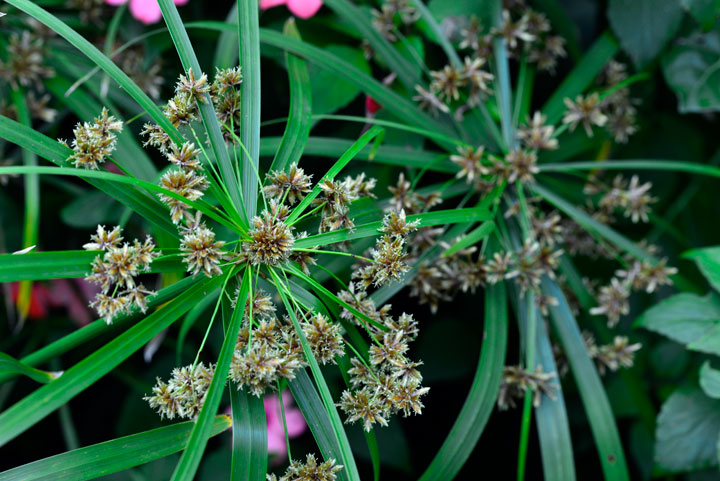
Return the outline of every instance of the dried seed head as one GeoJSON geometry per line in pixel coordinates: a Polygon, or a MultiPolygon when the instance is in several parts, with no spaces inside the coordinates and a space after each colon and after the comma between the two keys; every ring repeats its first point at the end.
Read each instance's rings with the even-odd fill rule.
{"type": "Polygon", "coordinates": [[[204,403],[208,388],[213,378],[215,366],[211,364],[207,367],[201,362],[194,366],[190,365],[180,368],[175,368],[172,372],[171,379],[166,383],[158,378],[152,394],[143,398],[148,402],[151,408],[156,409],[162,418],[173,419],[177,417],[189,419],[196,419],[204,403]]]}
{"type": "Polygon", "coordinates": [[[308,321],[301,323],[301,327],[306,338],[311,347],[313,354],[320,363],[326,364],[334,361],[335,356],[344,356],[344,344],[340,326],[329,322],[329,319],[321,314],[316,314],[310,317],[308,321]]]}
{"type": "MultiPolygon", "coordinates": [[[[288,467],[284,476],[280,478],[280,481],[335,481],[337,477],[337,472],[342,471],[343,465],[337,465],[335,459],[330,459],[322,463],[318,464],[313,454],[308,454],[304,464],[296,460],[292,461],[288,467]]],[[[269,474],[268,481],[274,481],[269,474]]]]}
{"type": "Polygon", "coordinates": [[[537,166],[537,156],[534,152],[521,149],[515,149],[506,155],[505,159],[508,164],[510,176],[506,179],[511,183],[517,180],[524,183],[530,183],[534,182],[534,174],[539,173],[539,169],[537,166]]]}
{"type": "Polygon", "coordinates": [[[72,144],[73,154],[67,159],[76,167],[83,167],[87,169],[98,170],[98,164],[104,163],[109,155],[114,151],[116,144],[116,135],[112,132],[120,132],[122,129],[122,123],[109,114],[107,109],[103,108],[100,116],[94,119],[93,123],[86,122],[82,124],[78,123],[73,131],[74,137],[72,144]]]}
{"type": "Polygon", "coordinates": [[[448,106],[439,99],[436,93],[425,89],[421,85],[416,85],[415,88],[417,95],[413,96],[411,99],[419,103],[419,108],[424,110],[428,109],[433,116],[437,117],[440,112],[447,114],[451,111],[448,106]]]}
{"type": "MultiPolygon", "coordinates": [[[[166,172],[161,179],[160,186],[190,201],[196,201],[204,195],[203,193],[209,185],[207,180],[203,175],[199,174],[192,170],[175,169],[166,172]]],[[[158,194],[159,199],[170,208],[173,223],[178,224],[189,213],[187,204],[181,200],[164,194],[158,194]]]]}
{"type": "Polygon", "coordinates": [[[225,253],[221,250],[225,243],[224,241],[215,241],[215,234],[212,230],[205,228],[199,228],[194,231],[190,232],[183,236],[180,246],[180,249],[183,254],[183,262],[188,263],[188,272],[191,272],[194,276],[202,272],[208,277],[221,274],[222,270],[219,266],[220,260],[224,257],[225,253]]]}
{"type": "Polygon", "coordinates": [[[216,95],[222,95],[229,91],[239,87],[243,79],[240,66],[238,66],[233,68],[223,69],[216,68],[215,79],[212,86],[212,92],[216,95]]]}
{"type": "Polygon", "coordinates": [[[471,146],[461,146],[457,148],[458,154],[452,155],[450,156],[450,160],[454,163],[459,166],[461,170],[457,173],[456,177],[461,178],[466,177],[467,184],[471,184],[480,175],[488,174],[488,169],[483,166],[481,162],[484,151],[484,147],[480,146],[476,149],[471,146]]]}
{"type": "Polygon", "coordinates": [[[629,313],[629,293],[626,287],[616,278],[612,278],[610,285],[601,287],[597,298],[599,306],[590,309],[590,314],[595,315],[605,315],[608,319],[608,326],[613,327],[618,323],[621,316],[629,313]]]}
{"type": "Polygon", "coordinates": [[[343,391],[339,405],[347,416],[346,423],[354,424],[357,420],[362,420],[364,429],[369,432],[375,422],[383,426],[387,426],[387,422],[386,418],[389,414],[380,399],[376,396],[367,388],[363,388],[353,393],[349,391],[343,391]]]}
{"type": "Polygon", "coordinates": [[[593,136],[592,125],[600,127],[604,126],[608,120],[606,115],[602,113],[601,109],[602,105],[598,93],[594,93],[586,97],[578,95],[574,102],[567,98],[563,101],[568,109],[563,118],[563,123],[568,124],[570,131],[573,131],[581,122],[589,138],[593,136]]]}
{"type": "Polygon", "coordinates": [[[194,144],[190,142],[185,142],[178,148],[174,143],[170,145],[171,152],[167,154],[168,161],[186,171],[198,171],[201,167],[200,161],[197,157],[201,152],[201,150],[196,148],[194,144]]]}
{"type": "Polygon", "coordinates": [[[553,138],[554,126],[550,125],[545,125],[546,120],[546,116],[539,112],[535,112],[532,118],[527,118],[527,125],[519,128],[517,134],[518,139],[522,142],[525,147],[532,150],[553,150],[558,148],[558,140],[553,138]]]}
{"type": "Polygon", "coordinates": [[[122,231],[121,227],[119,226],[114,227],[111,231],[107,232],[104,225],[97,225],[97,233],[91,236],[91,242],[83,245],[84,250],[110,250],[118,247],[123,238],[121,235],[122,231]]]}
{"type": "Polygon", "coordinates": [[[197,79],[191,67],[187,72],[187,76],[181,75],[175,89],[176,93],[184,96],[190,100],[194,100],[199,103],[206,103],[207,101],[205,95],[210,93],[210,87],[206,74],[203,74],[197,79]]]}
{"type": "Polygon", "coordinates": [[[311,189],[311,175],[306,175],[303,169],[297,167],[297,162],[290,165],[287,173],[274,171],[268,174],[267,178],[271,184],[264,187],[265,194],[270,197],[279,201],[287,200],[290,205],[302,200],[311,189]]]}
{"type": "Polygon", "coordinates": [[[383,219],[383,225],[379,230],[379,232],[390,235],[404,237],[417,230],[417,228],[420,223],[419,219],[409,223],[407,221],[405,211],[401,209],[399,212],[393,211],[389,212],[383,219]]]}
{"type": "Polygon", "coordinates": [[[291,228],[281,220],[268,211],[264,211],[262,216],[257,216],[252,220],[253,229],[249,231],[250,240],[243,243],[243,250],[248,257],[248,260],[254,265],[277,265],[286,262],[292,253],[292,248],[294,244],[294,238],[291,232],[291,228]]]}
{"type": "Polygon", "coordinates": [[[450,65],[446,65],[441,71],[431,71],[430,74],[432,78],[431,87],[431,91],[438,93],[446,102],[459,99],[459,89],[466,85],[468,80],[465,76],[463,72],[450,65]]]}
{"type": "Polygon", "coordinates": [[[47,53],[46,45],[44,40],[34,35],[29,30],[25,30],[19,35],[15,33],[10,35],[9,43],[6,48],[8,58],[6,62],[0,61],[0,77],[8,80],[13,87],[35,85],[41,87],[43,78],[48,78],[54,75],[54,70],[44,65],[44,60],[47,53]]]}

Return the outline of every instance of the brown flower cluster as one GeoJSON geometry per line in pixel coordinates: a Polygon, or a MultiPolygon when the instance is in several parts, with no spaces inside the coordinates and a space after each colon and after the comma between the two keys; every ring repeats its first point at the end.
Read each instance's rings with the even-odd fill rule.
{"type": "Polygon", "coordinates": [[[101,287],[101,292],[96,295],[90,306],[111,325],[113,318],[120,314],[129,312],[133,306],[137,306],[143,313],[147,310],[147,304],[146,297],[155,294],[136,281],[136,277],[142,273],[148,271],[153,260],[162,254],[155,250],[155,246],[149,235],[143,244],[134,239],[133,244],[123,243],[122,231],[119,226],[107,231],[104,226],[98,225],[96,234],[91,237],[91,242],[84,245],[84,249],[93,251],[100,250],[104,251],[102,256],[98,255],[92,263],[92,272],[86,275],[85,280],[101,287]]]}
{"type": "Polygon", "coordinates": [[[75,167],[95,170],[99,168],[98,164],[103,164],[115,149],[117,140],[115,133],[122,132],[123,123],[110,115],[104,106],[100,116],[94,119],[92,123],[86,122],[77,124],[73,131],[74,137],[72,144],[73,153],[67,160],[72,163],[75,167]]]}
{"type": "Polygon", "coordinates": [[[152,390],[152,395],[146,396],[142,399],[148,402],[151,408],[156,409],[162,418],[172,419],[177,418],[196,419],[204,403],[208,389],[213,377],[215,365],[206,366],[201,362],[197,364],[173,369],[170,380],[166,383],[159,378],[152,390]]]}
{"type": "Polygon", "coordinates": [[[556,373],[544,373],[542,366],[537,366],[534,372],[530,372],[519,366],[505,366],[499,391],[497,403],[500,410],[505,410],[516,407],[516,400],[524,398],[527,392],[533,392],[533,406],[538,407],[542,399],[543,394],[551,399],[556,399],[555,391],[558,387],[551,382],[556,378],[556,373]]]}
{"type": "Polygon", "coordinates": [[[337,478],[337,473],[343,469],[343,466],[336,464],[336,459],[330,459],[319,464],[314,454],[307,454],[305,464],[297,460],[293,460],[288,467],[284,475],[279,478],[274,474],[267,474],[267,481],[335,481],[337,478]]]}

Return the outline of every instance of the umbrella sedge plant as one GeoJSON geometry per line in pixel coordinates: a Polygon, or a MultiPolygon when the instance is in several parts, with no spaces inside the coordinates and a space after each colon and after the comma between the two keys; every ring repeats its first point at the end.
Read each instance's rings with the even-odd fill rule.
{"type": "MultiPolygon", "coordinates": [[[[27,198],[23,250],[0,257],[0,282],[20,282],[18,308],[26,312],[32,281],[81,276],[99,289],[91,304],[100,319],[19,359],[2,357],[0,382],[24,376],[44,384],[0,413],[0,444],[7,444],[98,381],[181,319],[199,322],[190,312],[199,298],[210,298],[210,311],[192,363],[174,367],[143,398],[170,425],[38,461],[0,473],[0,479],[95,478],[183,451],[172,479],[194,479],[210,437],[233,428],[231,479],[266,479],[268,462],[263,393],[289,388],[309,425],[320,452],[292,462],[280,479],[360,479],[344,423],[362,425],[377,480],[380,467],[375,430],[393,422],[391,417],[420,414],[430,389],[422,383],[422,361],[413,357],[412,342],[423,333],[411,313],[391,313],[388,301],[405,287],[434,313],[460,293],[484,296],[484,334],[473,384],[449,434],[420,478],[424,481],[454,479],[472,452],[494,407],[520,410],[517,477],[523,479],[532,422],[536,424],[546,479],[576,479],[573,449],[563,392],[564,373],[573,373],[606,479],[630,479],[624,451],[600,375],[630,367],[639,345],[612,331],[628,310],[632,291],[651,292],[672,282],[687,283],[653,246],[624,237],[612,225],[651,222],[651,183],[612,170],[676,170],[718,176],[718,169],[687,163],[607,160],[614,144],[624,142],[637,130],[631,85],[642,80],[614,59],[619,47],[609,32],[600,36],[546,100],[533,97],[536,77],[553,74],[566,51],[580,52],[555,32],[547,17],[521,2],[490,1],[474,15],[459,16],[445,31],[422,1],[382,1],[369,13],[347,0],[326,0],[325,5],[358,33],[357,40],[385,75],[381,82],[336,55],[304,41],[292,20],[280,32],[259,27],[257,1],[239,0],[225,22],[183,22],[172,0],[159,0],[165,25],[104,53],[36,2],[9,0],[11,28],[27,30],[25,13],[42,37],[16,33],[1,66],[15,117],[0,116],[0,137],[23,153],[24,166],[0,167],[0,175],[24,175],[27,198]],[[76,251],[37,252],[38,177],[78,177],[126,207],[128,213],[117,226],[98,225],[76,251]],[[173,96],[158,106],[156,84],[136,82],[114,62],[115,56],[146,38],[167,37],[182,63],[173,96]],[[261,46],[283,48],[290,85],[290,108],[283,137],[260,137],[260,56],[268,53],[261,46]],[[312,114],[308,62],[356,86],[380,106],[382,115],[361,117],[312,114]],[[28,92],[45,89],[66,101],[81,121],[67,140],[56,140],[33,128],[33,119],[53,122],[47,107],[28,92]],[[342,170],[365,161],[404,168],[387,192],[375,191],[375,178],[344,175],[342,170]],[[53,359],[111,332],[111,340],[62,373],[37,369],[53,359]],[[203,72],[188,32],[218,31],[217,65],[203,72]],[[308,137],[314,119],[365,125],[358,139],[308,137]],[[419,33],[447,58],[447,65],[424,65],[421,54],[408,55],[408,35],[419,33]],[[611,282],[598,283],[574,267],[578,255],[616,264],[611,282]],[[407,150],[382,144],[388,129],[424,138],[423,149],[407,150]],[[509,305],[520,328],[519,359],[507,359],[509,305]],[[307,175],[302,155],[326,156],[335,160],[322,176],[307,175]],[[319,365],[336,364],[347,386],[334,397],[319,365]],[[127,224],[135,213],[149,233],[143,238],[129,238],[127,224]],[[223,340],[219,355],[211,357],[205,342],[218,330],[223,340]],[[231,416],[217,415],[224,393],[230,394],[231,416]],[[163,277],[158,291],[147,287],[158,273],[163,277]],[[141,119],[144,126],[138,135],[127,126],[141,119]],[[167,160],[159,171],[147,154],[167,160]],[[88,59],[71,66],[66,60],[80,54],[88,59]],[[577,319],[590,321],[590,330],[581,330],[577,319]]],[[[636,384],[634,370],[623,370],[622,379],[636,404],[652,406],[636,384]]]]}
{"type": "MultiPolygon", "coordinates": [[[[140,458],[125,457],[108,468],[94,468],[82,451],[73,451],[2,473],[4,479],[31,479],[48,470],[75,472],[85,480],[184,450],[172,479],[194,479],[209,437],[233,424],[233,479],[245,479],[242,469],[262,480],[268,467],[266,438],[252,434],[265,426],[262,394],[289,385],[306,417],[318,419],[312,428],[322,453],[292,460],[284,479],[304,479],[308,476],[325,479],[360,479],[337,406],[348,423],[361,422],[371,443],[374,424],[387,425],[393,415],[421,414],[428,388],[422,386],[421,363],[412,358],[408,345],[419,333],[412,315],[375,309],[365,298],[367,291],[397,281],[408,271],[406,237],[422,227],[447,223],[490,219],[486,207],[408,215],[402,209],[390,210],[380,220],[356,225],[350,209],[355,200],[374,197],[375,180],[363,174],[341,178],[342,171],[365,146],[379,147],[385,131],[380,127],[369,128],[318,180],[304,173],[301,158],[305,136],[293,131],[308,118],[292,119],[272,165],[259,167],[259,56],[257,4],[239,1],[238,18],[244,34],[239,37],[242,67],[217,68],[212,80],[202,72],[174,3],[160,2],[166,25],[185,69],[179,76],[174,96],[160,107],[114,63],[56,17],[29,1],[11,3],[81,50],[123,88],[148,117],[139,140],[146,149],[156,149],[169,163],[152,181],[141,179],[128,169],[134,159],[120,157],[118,138],[127,126],[104,105],[91,120],[76,124],[71,139],[57,141],[3,116],[3,138],[31,154],[49,160],[55,167],[30,165],[7,168],[2,174],[74,176],[88,181],[146,219],[156,235],[175,237],[174,247],[159,249],[153,236],[131,240],[120,226],[98,226],[81,252],[20,252],[4,256],[4,281],[45,279],[66,276],[65,268],[86,272],[85,280],[100,288],[90,305],[102,319],[19,360],[14,360],[3,374],[5,382],[103,332],[104,328],[125,327],[109,342],[59,376],[1,412],[2,445],[12,440],[108,373],[192,308],[194,298],[218,294],[193,364],[175,367],[143,397],[162,418],[190,420],[180,432],[169,427],[136,435],[149,449],[140,458]],[[318,255],[362,260],[363,287],[334,293],[314,279],[318,255]],[[319,365],[338,363],[348,377],[348,387],[338,399],[332,397],[319,365]],[[152,272],[186,272],[190,276],[156,292],[145,286],[152,272]],[[204,341],[219,328],[225,337],[217,360],[208,357],[204,341]],[[232,391],[232,419],[217,415],[224,390],[232,391]],[[370,252],[356,252],[351,239],[378,238],[370,252]],[[172,431],[176,435],[169,447],[160,444],[172,431]],[[39,275],[12,263],[35,267],[39,275]]],[[[301,60],[288,56],[288,69],[298,77],[307,76],[301,60]]],[[[22,82],[11,86],[22,108],[22,82]]],[[[292,23],[287,24],[286,34],[299,36],[292,23]]],[[[106,456],[111,452],[100,445],[96,448],[106,456]]]]}

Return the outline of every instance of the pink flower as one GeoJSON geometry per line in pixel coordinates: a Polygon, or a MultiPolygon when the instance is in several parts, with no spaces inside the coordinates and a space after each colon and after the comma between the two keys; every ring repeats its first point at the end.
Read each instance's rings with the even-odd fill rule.
{"type": "Polygon", "coordinates": [[[285,4],[292,13],[301,18],[306,19],[315,15],[322,5],[322,0],[260,0],[260,8],[264,10],[277,6],[285,4]]]}
{"type": "MultiPolygon", "coordinates": [[[[31,291],[28,318],[32,320],[38,320],[46,318],[52,309],[64,309],[72,321],[79,327],[89,324],[92,319],[87,307],[88,303],[100,289],[80,279],[54,279],[47,283],[39,282],[34,282],[31,291]]],[[[19,283],[11,283],[11,293],[13,300],[17,302],[19,283]]]]}
{"type": "MultiPolygon", "coordinates": [[[[130,11],[135,18],[146,24],[150,24],[158,22],[163,17],[157,0],[129,0],[130,4],[129,7],[130,11]]],[[[128,0],[105,0],[106,3],[112,5],[121,5],[127,3],[128,0]]],[[[184,5],[190,0],[174,0],[175,5],[184,5]]]]}
{"type": "MultiPolygon", "coordinates": [[[[277,464],[281,463],[288,457],[287,449],[279,396],[276,394],[265,395],[264,402],[265,412],[267,421],[268,437],[268,453],[276,455],[272,463],[277,464]]],[[[292,397],[288,391],[283,391],[282,396],[282,400],[285,412],[285,419],[289,438],[294,438],[299,436],[307,429],[307,425],[300,410],[292,405],[292,397]]]]}

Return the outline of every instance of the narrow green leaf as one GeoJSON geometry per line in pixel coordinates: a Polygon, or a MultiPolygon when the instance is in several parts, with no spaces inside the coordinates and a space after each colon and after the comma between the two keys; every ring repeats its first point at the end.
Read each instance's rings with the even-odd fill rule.
{"type": "MultiPolygon", "coordinates": [[[[237,36],[236,29],[229,30],[221,32],[216,47],[214,60],[212,65],[220,69],[227,68],[231,68],[237,65],[239,53],[239,44],[237,40],[237,36]]],[[[225,23],[229,25],[233,25],[237,24],[238,15],[237,4],[233,4],[225,19],[225,23]]]]}
{"type": "Polygon", "coordinates": [[[470,391],[446,439],[419,481],[449,481],[455,478],[473,451],[494,408],[500,386],[506,353],[508,323],[507,312],[507,297],[504,283],[500,283],[487,287],[485,295],[485,312],[483,337],[478,364],[470,391]]]}
{"type": "MultiPolygon", "coordinates": [[[[290,164],[299,162],[309,137],[312,117],[312,94],[306,62],[302,59],[286,51],[285,58],[288,72],[290,89],[290,105],[287,125],[270,168],[270,171],[284,171],[290,164]]],[[[284,25],[284,34],[297,39],[301,39],[293,18],[290,18],[284,25]]],[[[262,155],[263,140],[261,139],[258,154],[262,155]]]]}
{"type": "Polygon", "coordinates": [[[3,376],[12,377],[19,375],[23,375],[28,377],[37,382],[43,383],[47,383],[55,379],[60,376],[63,372],[50,372],[37,369],[27,365],[21,362],[7,354],[0,352],[0,372],[3,376]]]}
{"type": "MultiPolygon", "coordinates": [[[[224,339],[212,379],[206,395],[204,403],[193,428],[187,447],[177,465],[172,477],[172,481],[179,481],[183,480],[192,481],[195,477],[212,429],[212,422],[218,410],[224,389],[227,383],[227,379],[239,332],[242,324],[246,302],[250,289],[251,277],[246,269],[240,288],[238,296],[237,307],[233,312],[228,328],[225,332],[224,339]]],[[[258,479],[263,479],[266,473],[262,473],[258,479]]],[[[220,279],[226,276],[218,276],[213,279],[220,279]]]]}
{"type": "Polygon", "coordinates": [[[626,252],[639,259],[657,260],[638,245],[617,232],[613,229],[601,223],[594,219],[586,213],[577,208],[561,197],[542,186],[536,184],[530,187],[537,194],[571,218],[587,230],[598,234],[626,252]]]}
{"type": "MultiPolygon", "coordinates": [[[[458,209],[437,211],[411,215],[407,216],[407,222],[420,221],[419,227],[425,227],[458,223],[484,221],[490,221],[493,215],[484,207],[458,209]]],[[[314,235],[296,241],[294,246],[302,248],[309,248],[368,237],[381,235],[378,231],[382,226],[382,220],[356,226],[351,229],[343,229],[331,232],[314,235]]],[[[490,233],[492,226],[488,226],[486,222],[473,232],[473,236],[481,239],[490,233]]]]}
{"type": "MultiPolygon", "coordinates": [[[[233,431],[231,470],[230,481],[264,480],[266,475],[268,458],[267,423],[263,398],[251,394],[245,390],[241,389],[233,382],[229,382],[229,394],[231,403],[233,431]]],[[[229,299],[225,297],[222,304],[223,314],[223,323],[226,331],[232,321],[232,310],[229,299]]]]}
{"type": "Polygon", "coordinates": [[[617,53],[619,46],[613,35],[606,31],[600,36],[561,84],[542,109],[542,111],[547,117],[548,124],[558,123],[565,110],[564,101],[567,98],[573,99],[584,91],[595,79],[610,59],[617,53]]]}
{"type": "MultiPolygon", "coordinates": [[[[155,198],[133,188],[115,184],[99,179],[86,179],[90,184],[117,200],[134,211],[157,227],[177,236],[177,229],[170,220],[166,208],[155,198]]],[[[0,116],[0,137],[22,148],[33,152],[39,156],[61,167],[66,166],[66,160],[73,152],[68,148],[41,133],[3,116],[0,116]]]]}
{"type": "Polygon", "coordinates": [[[175,142],[180,142],[182,138],[178,131],[151,99],[111,60],[100,51],[94,45],[56,17],[29,0],[6,0],[7,3],[19,9],[39,21],[64,38],[102,69],[126,91],[140,106],[146,112],[151,116],[156,123],[161,126],[175,142]]]}
{"type": "MultiPolygon", "coordinates": [[[[342,459],[343,454],[335,434],[330,416],[305,369],[298,371],[295,378],[289,381],[288,385],[294,398],[304,417],[322,454],[325,459],[342,459]]],[[[350,477],[347,470],[344,469],[337,474],[340,481],[349,481],[350,477]]]]}
{"type": "MultiPolygon", "coordinates": [[[[37,245],[40,219],[40,198],[39,175],[31,174],[24,178],[24,191],[25,211],[23,227],[22,249],[37,245]]],[[[11,88],[11,95],[20,123],[29,128],[33,128],[23,91],[19,89],[11,88]]],[[[20,283],[18,291],[17,303],[22,319],[26,317],[30,308],[30,300],[32,289],[32,284],[29,280],[20,283]]],[[[38,162],[37,156],[31,151],[23,150],[23,164],[30,167],[37,166],[38,162]]]]}
{"type": "Polygon", "coordinates": [[[238,25],[239,57],[243,72],[243,82],[241,86],[242,112],[241,133],[240,137],[248,153],[242,152],[242,190],[247,210],[247,215],[249,219],[255,215],[257,207],[259,160],[261,87],[260,46],[258,4],[257,0],[237,0],[238,12],[238,25]]]}
{"type": "MultiPolygon", "coordinates": [[[[94,479],[147,463],[182,450],[186,447],[191,430],[194,425],[192,421],[179,423],[85,447],[40,460],[0,473],[0,481],[80,481],[94,479]]],[[[221,415],[214,418],[210,435],[214,436],[226,430],[232,423],[228,416],[221,415]]]]}
{"type": "Polygon", "coordinates": [[[720,177],[720,168],[711,165],[701,164],[692,162],[654,159],[640,159],[636,160],[583,161],[562,163],[546,163],[539,166],[541,172],[569,172],[601,169],[602,170],[639,170],[672,171],[684,172],[709,176],[712,177],[720,177]]]}
{"type": "Polygon", "coordinates": [[[435,18],[424,3],[420,0],[413,0],[412,4],[416,10],[420,13],[421,18],[425,21],[426,24],[434,34],[437,41],[454,67],[460,69],[462,68],[462,62],[460,58],[435,18]]]}
{"type": "MultiPolygon", "coordinates": [[[[489,220],[484,222],[475,229],[459,239],[458,241],[452,244],[450,248],[443,252],[443,257],[446,257],[475,244],[489,235],[495,230],[495,223],[489,220]]],[[[489,211],[487,215],[490,215],[489,211]]]]}
{"type": "MultiPolygon", "coordinates": [[[[194,208],[200,211],[208,217],[212,219],[234,231],[238,232],[238,226],[234,224],[217,214],[215,210],[206,203],[202,201],[191,201],[183,197],[176,193],[154,184],[130,177],[103,171],[99,171],[80,169],[59,167],[0,167],[0,173],[5,174],[24,174],[33,173],[55,175],[74,176],[83,178],[98,179],[140,187],[150,191],[158,192],[181,201],[194,208]]],[[[171,232],[177,236],[177,229],[173,228],[171,232]]]]}
{"type": "MultiPolygon", "coordinates": [[[[507,50],[504,37],[500,36],[494,38],[493,43],[494,61],[494,65],[498,88],[496,95],[499,110],[505,150],[511,150],[516,142],[515,136],[512,124],[512,107],[511,103],[512,95],[512,91],[510,83],[509,62],[507,50]]],[[[502,12],[502,2],[498,0],[493,0],[490,2],[494,26],[497,28],[502,28],[501,10],[502,12]]]]}
{"type": "Polygon", "coordinates": [[[321,179],[316,184],[312,190],[300,203],[292,212],[287,221],[290,225],[310,206],[313,201],[321,191],[321,186],[325,180],[333,180],[357,154],[361,150],[375,137],[383,134],[384,130],[378,126],[373,126],[356,141],[351,146],[333,165],[321,179]]]}
{"type": "MultiPolygon", "coordinates": [[[[565,480],[572,481],[576,480],[568,417],[560,380],[556,378],[552,381],[556,387],[553,398],[543,393],[540,403],[535,409],[535,416],[541,451],[544,479],[551,480],[565,480]]],[[[538,321],[536,327],[537,331],[536,340],[536,357],[534,365],[529,369],[533,370],[540,366],[544,372],[557,373],[555,359],[545,323],[541,316],[541,312],[533,305],[538,321]]],[[[518,309],[518,314],[523,330],[527,330],[528,319],[527,310],[524,306],[518,309]]],[[[519,294],[518,289],[514,289],[515,295],[519,294]]],[[[519,301],[518,306],[523,306],[519,301]]]]}
{"type": "MultiPolygon", "coordinates": [[[[103,253],[96,251],[52,251],[50,252],[32,252],[20,255],[8,254],[0,254],[0,282],[11,282],[25,280],[44,280],[66,278],[78,278],[86,276],[90,271],[90,265],[94,258],[103,253]]],[[[155,259],[150,267],[152,273],[178,272],[186,272],[186,265],[182,263],[180,258],[175,256],[155,259]]]]}
{"type": "Polygon", "coordinates": [[[69,369],[60,377],[36,390],[0,414],[0,425],[4,427],[0,432],[0,447],[22,433],[83,391],[126,359],[191,308],[196,298],[215,288],[221,279],[216,277],[209,279],[202,279],[182,294],[92,354],[69,369]]]}
{"type": "MultiPolygon", "coordinates": [[[[383,164],[405,167],[411,167],[452,174],[456,174],[459,170],[458,166],[450,161],[448,154],[406,148],[401,146],[383,145],[377,149],[373,158],[369,158],[373,147],[367,146],[356,155],[355,160],[360,160],[383,164]]],[[[309,137],[304,149],[304,155],[308,155],[337,158],[341,155],[353,144],[352,140],[339,138],[315,137],[309,137]]],[[[260,151],[260,156],[269,156],[274,154],[280,146],[281,137],[262,137],[260,151]]]]}
{"type": "Polygon", "coordinates": [[[414,91],[414,86],[422,83],[411,63],[387,40],[372,26],[367,14],[348,0],[325,0],[324,4],[333,9],[340,18],[347,22],[360,32],[362,38],[368,41],[374,52],[389,66],[390,70],[398,74],[398,77],[408,91],[414,91]]]}
{"type": "MultiPolygon", "coordinates": [[[[123,314],[116,318],[110,327],[103,319],[95,321],[80,329],[73,331],[69,334],[20,359],[21,362],[30,366],[38,366],[57,356],[61,355],[79,346],[84,346],[98,336],[106,333],[112,329],[116,329],[125,325],[139,316],[139,311],[128,314],[123,314]]],[[[186,278],[178,282],[160,290],[156,295],[149,298],[148,303],[148,309],[154,309],[173,299],[197,281],[192,278],[186,278]]],[[[5,374],[0,374],[0,383],[4,382],[13,377],[5,374]]]]}
{"type": "MultiPolygon", "coordinates": [[[[284,289],[278,287],[278,293],[282,299],[299,340],[302,346],[305,357],[309,365],[326,411],[330,418],[334,436],[339,446],[341,456],[335,460],[343,466],[343,471],[347,472],[348,478],[352,481],[359,481],[360,479],[350,445],[341,420],[324,377],[301,328],[297,319],[295,306],[290,303],[284,289]]],[[[284,285],[275,270],[271,269],[270,273],[276,286],[284,285]]]]}
{"type": "MultiPolygon", "coordinates": [[[[133,133],[129,128],[125,128],[117,136],[117,145],[113,157],[117,163],[133,176],[146,181],[154,181],[157,175],[157,170],[144,149],[140,146],[133,133]]],[[[73,83],[59,75],[49,79],[45,79],[43,85],[52,93],[55,98],[60,100],[66,105],[81,119],[87,121],[98,116],[102,110],[102,105],[82,89],[75,89],[68,97],[66,93],[73,83]]],[[[110,113],[118,119],[124,121],[117,109],[110,108],[110,113]]],[[[55,65],[56,70],[61,67],[55,65]]],[[[60,64],[59,61],[52,64],[60,64]]]]}
{"type": "MultiPolygon", "coordinates": [[[[223,180],[233,204],[239,213],[246,214],[232,163],[222,135],[215,111],[210,97],[206,93],[204,102],[197,102],[212,151],[217,162],[223,180]]],[[[172,0],[158,0],[164,18],[182,64],[187,73],[191,68],[193,72],[198,78],[202,71],[182,21],[175,5],[172,0]]],[[[245,73],[243,87],[248,81],[248,73],[245,73]]],[[[248,101],[243,90],[243,102],[248,101]]],[[[247,142],[245,147],[250,148],[247,142]]]]}
{"type": "Polygon", "coordinates": [[[562,291],[555,282],[545,278],[542,284],[543,293],[559,300],[558,306],[550,306],[550,312],[554,327],[564,349],[584,406],[599,455],[605,479],[610,481],[630,479],[620,438],[612,410],[598,373],[588,353],[579,328],[562,291]]]}

